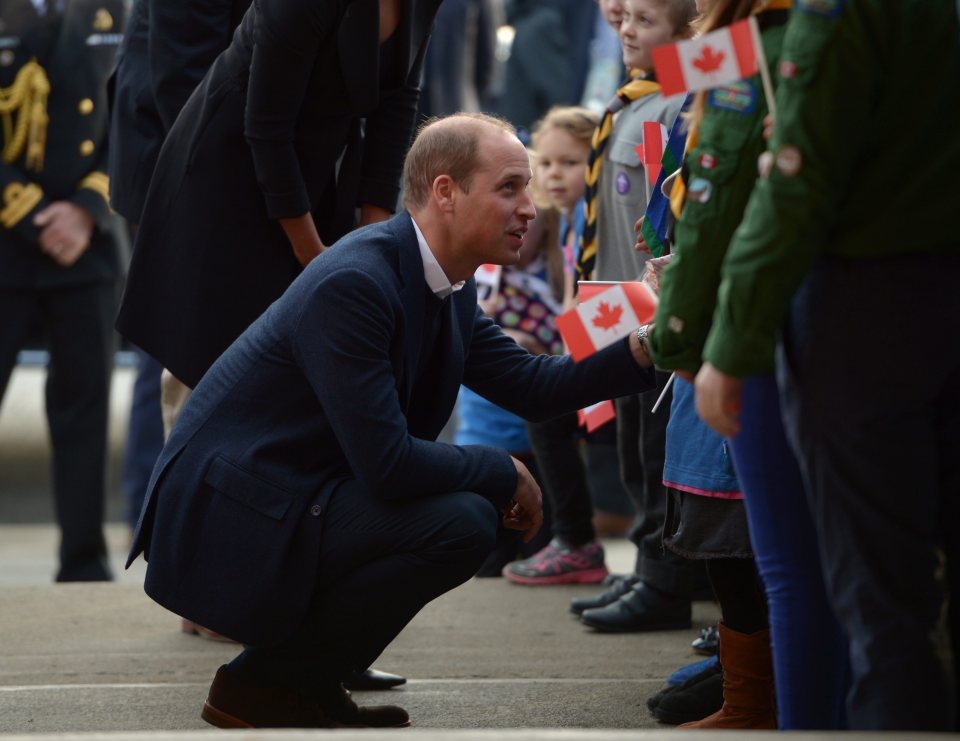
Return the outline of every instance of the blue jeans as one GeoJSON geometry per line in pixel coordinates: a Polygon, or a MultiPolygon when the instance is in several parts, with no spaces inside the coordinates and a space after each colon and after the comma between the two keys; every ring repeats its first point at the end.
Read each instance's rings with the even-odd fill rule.
{"type": "Polygon", "coordinates": [[[847,643],[828,603],[821,572],[816,533],[805,496],[800,470],[784,435],[776,381],[773,373],[749,378],[744,383],[740,433],[730,441],[735,468],[742,487],[756,562],[767,596],[773,651],[779,722],[781,729],[837,729],[845,726],[843,707],[848,678],[847,643]]]}

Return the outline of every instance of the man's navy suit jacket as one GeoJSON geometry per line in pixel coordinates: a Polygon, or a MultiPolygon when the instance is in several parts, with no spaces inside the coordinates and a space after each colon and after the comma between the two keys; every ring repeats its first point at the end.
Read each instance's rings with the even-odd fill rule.
{"type": "Polygon", "coordinates": [[[353,478],[377,497],[396,500],[461,491],[475,492],[500,509],[508,503],[516,487],[516,470],[507,452],[484,446],[458,446],[434,442],[451,413],[461,382],[507,410],[529,419],[545,419],[609,398],[652,388],[652,371],[639,368],[624,340],[576,365],[567,357],[529,355],[478,310],[474,280],[443,301],[427,289],[412,218],[404,212],[389,221],[353,232],[313,261],[284,294],[216,361],[192,394],[153,472],[129,560],[143,551],[148,561],[145,589],[152,598],[174,612],[248,644],[271,644],[288,636],[303,619],[314,589],[325,505],[340,483],[353,478]]]}

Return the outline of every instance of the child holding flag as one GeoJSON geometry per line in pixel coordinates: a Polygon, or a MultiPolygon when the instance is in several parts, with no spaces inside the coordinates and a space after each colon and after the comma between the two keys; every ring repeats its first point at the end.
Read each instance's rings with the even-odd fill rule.
{"type": "MultiPolygon", "coordinates": [[[[543,491],[550,505],[553,539],[545,547],[528,558],[508,563],[503,569],[503,576],[514,584],[543,585],[601,582],[608,574],[603,547],[597,540],[592,518],[593,511],[586,468],[579,452],[581,433],[576,413],[527,425],[528,436],[538,463],[543,491]]],[[[582,107],[554,107],[535,126],[532,138],[535,151],[534,170],[537,189],[560,214],[559,241],[564,256],[565,292],[564,303],[567,307],[573,304],[573,275],[584,218],[584,174],[592,136],[600,117],[582,107]]]]}
{"type": "MultiPolygon", "coordinates": [[[[684,101],[683,95],[665,97],[653,75],[652,51],[655,47],[691,36],[696,9],[694,0],[625,0],[620,35],[624,63],[633,77],[617,91],[594,134],[587,172],[586,219],[577,276],[583,280],[626,281],[639,279],[647,256],[634,250],[634,223],[645,211],[648,183],[641,155],[645,122],[654,122],[670,129],[684,101]]],[[[690,625],[692,569],[683,557],[662,551],[661,537],[666,496],[662,484],[662,473],[667,415],[666,408],[653,415],[650,410],[668,376],[659,374],[660,389],[642,397],[629,397],[617,400],[618,451],[624,485],[634,500],[641,518],[629,535],[639,550],[634,574],[591,601],[577,600],[572,607],[586,625],[606,633],[684,628],[690,625]]]]}
{"type": "MultiPolygon", "coordinates": [[[[783,435],[773,373],[757,381],[743,401],[752,429],[729,440],[743,492],[757,564],[766,589],[773,640],[778,714],[781,729],[841,727],[845,676],[845,645],[825,600],[812,525],[805,507],[799,471],[783,435]],[[778,552],[784,542],[806,542],[801,563],[784,563],[778,552]],[[806,575],[786,584],[785,573],[806,575]]],[[[682,173],[686,187],[681,215],[676,225],[673,261],[663,276],[656,325],[650,337],[651,352],[659,368],[673,369],[689,381],[700,367],[704,342],[711,327],[722,260],[754,186],[757,158],[764,151],[763,120],[769,108],[758,74],[698,93],[691,113],[688,149],[682,173]]],[[[770,638],[764,604],[754,599],[748,583],[757,581],[752,561],[741,564],[741,578],[730,579],[736,566],[718,559],[710,571],[722,610],[720,651],[725,673],[725,705],[719,714],[705,720],[700,727],[729,727],[736,714],[752,701],[744,692],[755,686],[754,703],[763,706],[763,692],[769,699],[769,687],[756,684],[761,672],[769,674],[770,638]]],[[[717,0],[703,25],[706,33],[729,27],[753,13],[763,46],[753,53],[754,58],[778,61],[790,4],[781,0],[754,3],[741,0],[717,0]]],[[[695,496],[683,495],[678,532],[694,530],[706,519],[714,524],[721,519],[714,510],[728,504],[728,524],[734,520],[733,502],[706,502],[695,496]]],[[[698,59],[708,49],[707,58],[717,58],[720,46],[701,36],[701,52],[666,56],[698,59]]],[[[680,380],[674,393],[692,406],[692,385],[680,380]]]]}

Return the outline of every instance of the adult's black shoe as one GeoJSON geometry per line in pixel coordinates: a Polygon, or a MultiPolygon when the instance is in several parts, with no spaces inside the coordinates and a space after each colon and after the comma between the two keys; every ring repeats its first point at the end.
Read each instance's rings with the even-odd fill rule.
{"type": "Polygon", "coordinates": [[[580,617],[581,622],[598,631],[616,633],[683,629],[691,626],[691,604],[689,599],[666,596],[639,581],[616,601],[604,607],[585,610],[580,617]]]}
{"type": "Polygon", "coordinates": [[[379,691],[391,689],[407,682],[406,677],[369,668],[361,672],[357,671],[349,673],[343,683],[348,690],[355,691],[379,691]]]}
{"type": "Polygon", "coordinates": [[[225,666],[221,666],[215,676],[201,714],[202,719],[218,728],[327,728],[350,727],[404,727],[410,725],[408,713],[397,706],[357,707],[343,686],[333,687],[313,697],[289,688],[252,685],[236,676],[225,666]]]}
{"type": "Polygon", "coordinates": [[[580,616],[585,610],[604,607],[616,601],[622,596],[635,584],[640,580],[636,574],[619,574],[610,576],[607,580],[608,588],[599,594],[589,597],[584,597],[573,599],[570,605],[570,612],[580,616]]]}
{"type": "Polygon", "coordinates": [[[702,674],[705,676],[696,675],[672,691],[664,695],[651,709],[652,714],[661,722],[678,725],[682,723],[700,720],[718,711],[723,705],[723,674],[720,665],[715,665],[702,674]]]}

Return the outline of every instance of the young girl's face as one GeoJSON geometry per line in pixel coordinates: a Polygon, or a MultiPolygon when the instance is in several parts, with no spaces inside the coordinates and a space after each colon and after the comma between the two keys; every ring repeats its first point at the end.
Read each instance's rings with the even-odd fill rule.
{"type": "Polygon", "coordinates": [[[536,169],[539,186],[557,209],[567,213],[583,195],[585,188],[585,169],[589,151],[589,145],[561,129],[551,128],[540,133],[538,137],[536,169]]]}

